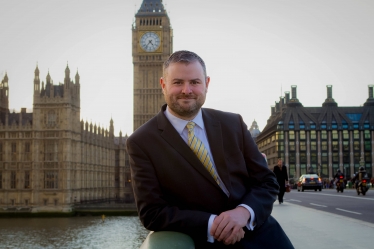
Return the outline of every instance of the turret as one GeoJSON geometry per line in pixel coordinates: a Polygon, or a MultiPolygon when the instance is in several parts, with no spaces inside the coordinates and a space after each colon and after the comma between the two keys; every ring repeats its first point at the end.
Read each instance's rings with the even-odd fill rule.
{"type": "Polygon", "coordinates": [[[109,133],[110,133],[109,135],[112,139],[114,136],[114,129],[113,120],[111,117],[110,124],[110,128],[109,133]]]}
{"type": "Polygon", "coordinates": [[[70,76],[70,70],[68,66],[68,64],[65,70],[65,78],[64,80],[65,88],[68,89],[70,88],[70,81],[71,83],[70,76]]]}
{"type": "Polygon", "coordinates": [[[78,69],[77,72],[75,76],[75,84],[78,84],[79,86],[80,82],[79,79],[80,81],[80,77],[78,73],[78,69]]]}
{"type": "Polygon", "coordinates": [[[5,75],[2,81],[1,80],[0,89],[0,109],[6,109],[6,111],[9,107],[9,94],[8,77],[6,72],[5,75]]]}

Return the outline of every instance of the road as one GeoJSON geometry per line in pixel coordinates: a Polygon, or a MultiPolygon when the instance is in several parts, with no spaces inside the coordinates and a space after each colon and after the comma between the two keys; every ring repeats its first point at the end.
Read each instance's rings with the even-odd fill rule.
{"type": "MultiPolygon", "coordinates": [[[[345,189],[343,193],[337,191],[333,189],[323,189],[322,191],[306,190],[303,192],[298,192],[295,188],[289,193],[285,193],[284,202],[287,202],[298,205],[318,210],[359,220],[369,222],[374,224],[374,188],[370,188],[365,196],[358,195],[354,189],[345,189]]],[[[274,205],[279,205],[276,201],[274,205]]]]}

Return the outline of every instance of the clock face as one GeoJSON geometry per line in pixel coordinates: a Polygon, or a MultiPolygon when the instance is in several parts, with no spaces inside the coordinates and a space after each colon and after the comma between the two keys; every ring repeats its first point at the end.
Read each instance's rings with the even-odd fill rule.
{"type": "Polygon", "coordinates": [[[143,34],[140,40],[140,44],[141,48],[147,52],[153,52],[159,48],[160,44],[160,37],[154,32],[147,32],[143,34]]]}

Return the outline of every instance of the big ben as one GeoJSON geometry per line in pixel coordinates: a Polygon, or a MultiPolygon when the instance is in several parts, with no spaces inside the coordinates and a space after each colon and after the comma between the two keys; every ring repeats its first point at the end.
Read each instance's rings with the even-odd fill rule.
{"type": "Polygon", "coordinates": [[[172,52],[173,46],[172,38],[173,38],[170,20],[161,0],[143,0],[141,6],[135,16],[135,20],[132,29],[132,51],[134,71],[134,80],[133,84],[134,94],[133,126],[135,130],[158,113],[161,106],[165,103],[159,82],[162,72],[163,62],[169,57],[172,52]]]}

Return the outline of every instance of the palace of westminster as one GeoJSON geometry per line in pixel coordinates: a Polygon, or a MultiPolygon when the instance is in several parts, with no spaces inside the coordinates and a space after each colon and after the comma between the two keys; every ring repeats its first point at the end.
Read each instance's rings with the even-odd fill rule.
{"type": "MultiPolygon", "coordinates": [[[[11,113],[9,107],[9,91],[11,84],[7,74],[3,78],[0,85],[0,212],[12,210],[28,212],[71,212],[75,203],[86,203],[112,200],[134,204],[128,156],[125,146],[126,137],[114,136],[113,119],[109,123],[109,130],[80,120],[80,77],[77,72],[73,81],[70,77],[70,67],[66,66],[64,82],[54,86],[51,76],[47,74],[45,82],[40,80],[39,69],[36,65],[33,83],[33,113],[27,113],[26,108],[22,108],[19,113],[11,113]]],[[[332,86],[327,86],[327,98],[321,107],[303,107],[296,96],[296,86],[292,86],[292,96],[287,92],[271,109],[271,114],[264,129],[260,132],[255,121],[249,129],[260,150],[268,156],[268,164],[271,169],[275,166],[278,158],[282,158],[289,169],[290,178],[296,178],[314,168],[324,178],[332,177],[338,168],[343,170],[348,176],[357,171],[359,165],[364,165],[370,174],[374,170],[374,109],[373,86],[370,84],[368,98],[360,107],[339,107],[332,97],[332,86]]],[[[156,114],[164,102],[163,95],[159,86],[163,63],[173,51],[173,33],[169,18],[161,0],[143,0],[132,25],[132,53],[134,73],[133,87],[134,103],[133,129],[136,129],[156,114]]]]}

